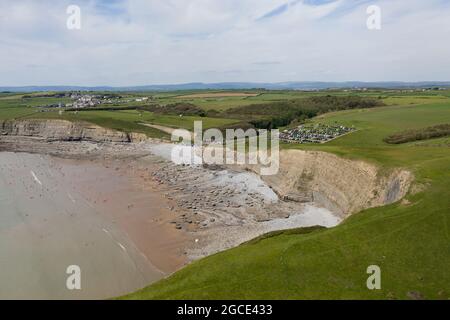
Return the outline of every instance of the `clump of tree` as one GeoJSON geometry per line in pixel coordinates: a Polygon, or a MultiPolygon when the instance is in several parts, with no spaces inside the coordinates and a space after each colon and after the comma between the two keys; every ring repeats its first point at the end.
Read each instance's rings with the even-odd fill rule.
{"type": "Polygon", "coordinates": [[[28,95],[24,95],[23,94],[22,99],[43,98],[66,98],[70,97],[70,93],[64,92],[62,93],[47,93],[28,95]]]}
{"type": "Polygon", "coordinates": [[[409,142],[424,140],[435,138],[450,136],[450,124],[442,124],[422,129],[414,130],[409,130],[402,132],[394,134],[384,139],[385,142],[391,144],[401,144],[409,142]]]}
{"type": "Polygon", "coordinates": [[[328,96],[323,96],[292,100],[263,104],[255,104],[234,108],[227,111],[227,116],[237,118],[246,119],[250,119],[249,122],[258,128],[272,129],[288,125],[294,121],[303,121],[314,117],[324,113],[345,110],[371,108],[385,105],[380,99],[375,99],[356,96],[328,96]]]}
{"type": "Polygon", "coordinates": [[[206,112],[202,109],[193,104],[180,102],[182,103],[177,103],[166,105],[156,105],[150,106],[148,110],[155,113],[171,115],[195,116],[206,117],[206,112]]]}

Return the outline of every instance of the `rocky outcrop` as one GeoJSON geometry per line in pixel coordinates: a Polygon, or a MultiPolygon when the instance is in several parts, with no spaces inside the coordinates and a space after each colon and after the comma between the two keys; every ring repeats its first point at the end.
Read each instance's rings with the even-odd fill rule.
{"type": "MultiPolygon", "coordinates": [[[[369,208],[386,205],[399,201],[406,195],[413,180],[413,176],[408,170],[396,169],[381,173],[379,167],[365,162],[341,158],[331,153],[296,150],[283,150],[280,154],[280,169],[277,175],[261,177],[281,197],[287,200],[303,202],[309,202],[313,201],[344,217],[369,208]]],[[[249,167],[248,169],[258,172],[257,167],[249,167]]]]}
{"type": "MultiPolygon", "coordinates": [[[[345,159],[329,153],[312,151],[292,150],[281,150],[280,155],[280,169],[276,175],[261,177],[282,199],[298,202],[314,202],[327,208],[344,218],[354,213],[370,208],[390,204],[401,200],[408,192],[414,177],[410,172],[402,169],[381,170],[375,165],[360,161],[345,159]]],[[[72,122],[61,120],[21,120],[17,121],[0,121],[0,135],[36,137],[51,141],[82,141],[127,143],[147,140],[146,136],[142,134],[120,132],[84,122],[72,122]]],[[[257,166],[248,166],[247,169],[259,173],[261,169],[257,166]]]]}
{"type": "Polygon", "coordinates": [[[62,120],[51,120],[29,119],[31,120],[0,121],[0,135],[36,137],[52,141],[82,141],[105,142],[119,142],[123,143],[132,142],[139,142],[148,139],[144,134],[122,132],[105,128],[92,124],[84,122],[73,122],[62,120]]]}

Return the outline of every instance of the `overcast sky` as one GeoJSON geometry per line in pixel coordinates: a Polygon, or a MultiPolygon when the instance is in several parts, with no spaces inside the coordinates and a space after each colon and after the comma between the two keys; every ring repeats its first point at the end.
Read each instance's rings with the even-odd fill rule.
{"type": "Polygon", "coordinates": [[[240,81],[263,82],[305,81],[398,81],[450,80],[450,0],[442,0],[190,0],[0,0],[0,86],[41,85],[105,85],[120,86],[196,82],[221,82],[240,81]],[[382,30],[369,30],[366,25],[368,16],[366,12],[368,5],[378,5],[382,11],[382,30]],[[69,15],[65,12],[71,3],[81,8],[81,30],[69,30],[66,25],[69,15]]]}

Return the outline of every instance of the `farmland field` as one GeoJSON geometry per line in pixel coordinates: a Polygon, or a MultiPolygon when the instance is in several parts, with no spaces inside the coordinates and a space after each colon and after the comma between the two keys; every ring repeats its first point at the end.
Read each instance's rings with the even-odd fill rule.
{"type": "Polygon", "coordinates": [[[291,91],[263,92],[255,96],[212,97],[216,93],[199,92],[128,93],[119,101],[102,110],[87,110],[42,109],[35,106],[67,102],[67,99],[32,96],[24,99],[22,94],[0,94],[0,120],[29,119],[62,119],[70,121],[86,121],[102,126],[128,132],[140,132],[152,137],[168,139],[168,133],[143,125],[148,124],[192,130],[195,121],[203,121],[203,129],[236,125],[252,119],[271,118],[285,114],[284,106],[300,113],[286,112],[290,117],[304,115],[304,108],[316,107],[327,112],[294,120],[292,126],[299,122],[354,126],[358,131],[324,144],[282,144],[282,148],[289,148],[329,152],[347,158],[366,161],[387,170],[394,167],[408,169],[415,175],[416,191],[408,194],[406,201],[364,211],[354,215],[337,227],[328,229],[295,230],[271,235],[238,247],[195,262],[168,278],[126,297],[133,299],[318,299],[408,299],[412,292],[429,299],[448,299],[450,295],[449,251],[450,233],[450,192],[448,187],[450,179],[450,142],[448,137],[391,145],[383,141],[387,136],[408,130],[419,130],[432,126],[450,123],[450,104],[448,92],[425,92],[407,94],[398,92],[301,92],[291,91]],[[191,108],[216,111],[205,116],[193,116],[147,111],[156,104],[163,106],[187,102],[191,108]],[[365,267],[372,264],[380,265],[384,269],[383,290],[370,292],[365,286],[365,267]],[[152,97],[149,103],[135,101],[140,97],[152,97]],[[347,110],[346,103],[352,105],[347,110]]]}
{"type": "Polygon", "coordinates": [[[255,93],[235,92],[213,92],[209,93],[204,93],[185,95],[177,96],[177,99],[186,99],[205,98],[218,98],[239,97],[254,97],[259,95],[259,93],[255,93]]]}

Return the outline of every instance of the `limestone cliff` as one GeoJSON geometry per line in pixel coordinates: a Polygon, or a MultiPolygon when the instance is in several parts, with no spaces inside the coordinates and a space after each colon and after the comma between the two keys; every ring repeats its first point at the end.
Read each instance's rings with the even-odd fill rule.
{"type": "MultiPolygon", "coordinates": [[[[390,204],[400,200],[406,195],[413,180],[413,175],[408,171],[400,169],[394,169],[387,173],[382,174],[377,166],[361,161],[345,159],[329,153],[297,150],[283,150],[280,154],[280,169],[277,175],[269,176],[262,176],[263,180],[284,199],[303,202],[313,201],[329,209],[343,217],[353,214],[365,209],[390,204]]],[[[249,167],[248,169],[258,171],[256,167],[249,167]]]]}
{"type": "MultiPolygon", "coordinates": [[[[364,162],[341,158],[333,154],[322,152],[295,150],[282,150],[280,154],[280,171],[274,176],[260,176],[279,196],[287,200],[302,202],[309,202],[313,201],[344,217],[368,208],[386,205],[400,200],[406,195],[413,180],[413,175],[408,171],[400,169],[385,170],[381,173],[380,168],[375,165],[364,162]]],[[[50,141],[82,141],[105,142],[138,142],[147,140],[146,136],[142,134],[120,132],[84,122],[71,122],[63,120],[28,120],[0,121],[0,135],[23,136],[37,137],[50,141]]],[[[245,169],[260,172],[258,166],[249,166],[245,169]]]]}
{"type": "Polygon", "coordinates": [[[30,120],[0,121],[0,135],[22,136],[43,138],[47,140],[66,141],[82,141],[105,142],[133,142],[146,140],[146,136],[142,134],[131,133],[127,133],[109,129],[103,128],[99,126],[85,122],[73,122],[62,120],[51,120],[30,119],[30,120]]]}

